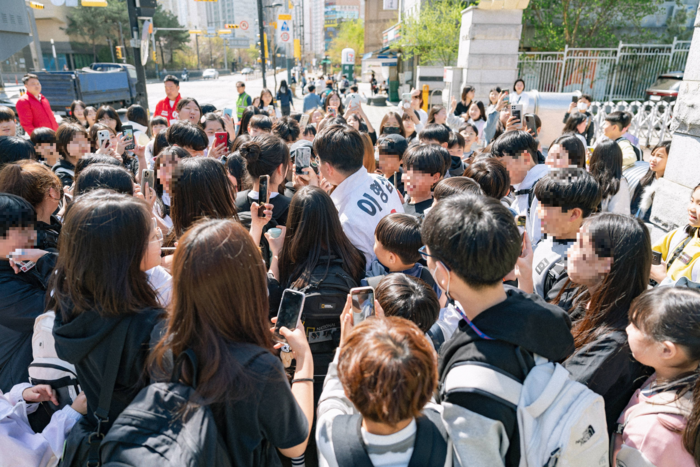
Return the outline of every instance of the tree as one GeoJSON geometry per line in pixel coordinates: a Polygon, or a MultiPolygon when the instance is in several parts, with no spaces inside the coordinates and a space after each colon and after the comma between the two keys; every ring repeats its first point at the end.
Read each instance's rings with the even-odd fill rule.
{"type": "Polygon", "coordinates": [[[364,52],[364,22],[360,19],[343,21],[338,28],[336,37],[331,42],[327,54],[333,63],[341,63],[342,50],[346,48],[351,48],[355,50],[356,62],[360,63],[359,59],[364,52]]]}
{"type": "Polygon", "coordinates": [[[97,48],[98,44],[105,44],[109,38],[118,38],[118,28],[115,35],[115,26],[121,18],[128,25],[128,15],[126,9],[126,4],[123,0],[110,2],[107,7],[84,7],[81,5],[71,9],[67,16],[67,27],[62,29],[71,37],[78,38],[91,45],[93,53],[93,60],[97,61],[98,52],[97,48]]]}
{"type": "Polygon", "coordinates": [[[653,39],[651,30],[642,28],[642,18],[659,13],[664,1],[660,0],[530,0],[528,7],[524,11],[523,20],[532,30],[533,34],[523,42],[532,49],[553,51],[563,50],[566,45],[570,47],[614,47],[622,40],[633,40],[644,41],[653,39]]]}
{"type": "MultiPolygon", "coordinates": [[[[175,51],[185,51],[190,40],[190,33],[184,31],[158,31],[156,35],[156,42],[160,49],[163,62],[165,65],[165,56],[162,49],[168,50],[170,59],[168,63],[172,65],[175,51]]],[[[179,22],[176,16],[163,8],[161,4],[158,4],[153,17],[153,23],[155,28],[185,28],[179,22]]]]}
{"type": "Polygon", "coordinates": [[[459,36],[461,24],[461,11],[465,8],[465,4],[458,0],[436,0],[430,3],[426,2],[417,14],[406,17],[401,25],[400,38],[397,44],[406,54],[418,55],[421,64],[436,63],[445,66],[455,65],[459,47],[459,36]]]}

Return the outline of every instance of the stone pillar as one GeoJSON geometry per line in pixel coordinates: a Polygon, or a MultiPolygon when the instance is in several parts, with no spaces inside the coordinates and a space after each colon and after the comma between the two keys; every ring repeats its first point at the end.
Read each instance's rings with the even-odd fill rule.
{"type": "Polygon", "coordinates": [[[457,66],[462,69],[462,85],[473,85],[476,90],[476,99],[488,102],[488,94],[491,87],[499,86],[504,89],[510,89],[517,77],[518,52],[522,30],[522,10],[528,6],[530,0],[482,0],[478,5],[467,8],[462,13],[458,62],[457,66]]]}
{"type": "Polygon", "coordinates": [[[696,19],[694,33],[686,65],[684,77],[674,110],[674,118],[671,125],[673,133],[672,144],[664,176],[659,181],[659,186],[656,191],[650,219],[652,224],[652,242],[667,232],[677,227],[687,224],[687,205],[693,188],[700,183],[700,14],[696,19]]]}

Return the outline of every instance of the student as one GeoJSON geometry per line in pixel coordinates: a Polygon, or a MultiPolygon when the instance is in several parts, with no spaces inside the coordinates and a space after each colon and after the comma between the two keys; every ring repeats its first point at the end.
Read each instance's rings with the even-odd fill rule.
{"type": "Polygon", "coordinates": [[[350,307],[342,314],[345,319],[341,344],[327,376],[318,409],[318,426],[316,438],[319,449],[319,465],[323,467],[339,467],[352,465],[381,465],[401,467],[412,465],[443,466],[448,453],[438,413],[434,409],[426,407],[437,385],[435,352],[421,330],[408,320],[396,317],[368,319],[353,328],[350,307]]]}
{"type": "Polygon", "coordinates": [[[177,121],[176,107],[181,99],[179,91],[179,79],[172,75],[167,75],[164,79],[164,85],[166,97],[157,103],[154,113],[154,116],[159,116],[165,118],[169,125],[177,121]]]}
{"type": "Polygon", "coordinates": [[[642,160],[642,156],[641,151],[637,148],[627,139],[623,136],[630,128],[632,116],[629,112],[616,111],[606,115],[603,130],[605,136],[619,145],[623,156],[622,165],[622,170],[632,167],[635,162],[642,160]]]}
{"type": "Polygon", "coordinates": [[[454,111],[454,115],[459,117],[465,114],[468,114],[470,107],[475,96],[475,87],[467,85],[463,87],[461,93],[460,100],[457,104],[454,111]]]}
{"type": "Polygon", "coordinates": [[[227,171],[227,176],[234,189],[234,195],[236,195],[243,190],[247,183],[248,176],[245,159],[241,156],[239,152],[235,152],[226,157],[224,164],[227,171]]]}
{"type": "Polygon", "coordinates": [[[535,249],[532,261],[532,275],[535,293],[550,302],[555,299],[568,279],[567,270],[567,253],[575,241],[585,219],[596,210],[600,202],[600,193],[598,183],[584,168],[569,168],[552,171],[539,180],[533,190],[539,201],[538,212],[542,226],[542,231],[545,236],[535,249]]]}
{"type": "Polygon", "coordinates": [[[410,142],[418,136],[416,123],[412,119],[410,113],[404,113],[401,117],[402,124],[404,128],[405,133],[407,142],[410,142]]]}
{"type": "Polygon", "coordinates": [[[699,433],[698,420],[700,409],[698,398],[698,365],[700,361],[700,294],[696,289],[665,287],[659,287],[643,293],[632,304],[629,314],[630,323],[626,329],[632,354],[637,361],[654,369],[654,373],[634,394],[617,421],[611,455],[612,465],[637,465],[636,459],[641,457],[650,465],[661,467],[696,467],[700,454],[697,442],[699,433]]]}
{"type": "Polygon", "coordinates": [[[311,84],[308,87],[308,94],[304,97],[303,112],[306,113],[309,111],[321,106],[322,104],[321,99],[316,93],[316,89],[315,85],[311,84]]]}
{"type": "Polygon", "coordinates": [[[172,197],[174,192],[174,184],[176,175],[175,170],[182,159],[191,157],[190,154],[179,146],[168,146],[156,158],[154,163],[155,179],[155,191],[158,198],[153,207],[153,214],[155,215],[160,227],[164,233],[168,233],[173,227],[173,222],[170,216],[171,210],[172,197]]]}
{"type": "Polygon", "coordinates": [[[586,168],[586,156],[588,152],[586,146],[581,142],[579,138],[574,135],[568,134],[564,134],[556,139],[549,148],[545,164],[552,169],[571,168],[586,168]]]}
{"type": "Polygon", "coordinates": [[[264,115],[254,115],[250,120],[248,127],[248,132],[252,138],[264,134],[271,134],[273,126],[273,119],[264,115]]]}
{"type": "Polygon", "coordinates": [[[96,117],[96,122],[105,125],[109,127],[118,133],[122,131],[122,123],[120,118],[118,114],[114,108],[107,105],[103,105],[97,110],[96,117]]]}
{"type": "Polygon", "coordinates": [[[462,159],[465,164],[465,166],[471,163],[475,153],[474,144],[478,141],[479,135],[478,127],[470,123],[466,122],[459,126],[458,133],[464,138],[464,152],[462,156],[462,159]]]}
{"type": "Polygon", "coordinates": [[[529,93],[525,92],[525,83],[523,79],[518,78],[514,83],[513,88],[514,94],[510,94],[510,104],[521,104],[526,112],[529,105],[530,97],[529,93]]]}
{"type": "Polygon", "coordinates": [[[401,273],[420,278],[436,291],[437,295],[441,294],[428,270],[420,263],[421,257],[418,251],[423,245],[420,232],[420,221],[412,215],[399,213],[386,216],[378,224],[375,231],[374,257],[367,272],[367,278],[362,280],[362,286],[370,286],[376,289],[383,276],[395,273],[401,273]]]}
{"type": "Polygon", "coordinates": [[[260,101],[259,106],[260,110],[267,112],[269,117],[273,120],[282,116],[279,112],[279,109],[277,109],[273,94],[271,90],[264,88],[261,92],[260,96],[260,101]]]}
{"type": "MultiPolygon", "coordinates": [[[[150,123],[152,138],[146,145],[144,155],[149,169],[153,169],[153,163],[156,156],[158,155],[155,151],[156,140],[163,130],[163,136],[168,128],[168,121],[163,117],[156,116],[151,119],[150,123]]],[[[164,135],[163,138],[167,140],[164,135]]]]}
{"type": "Polygon", "coordinates": [[[600,187],[601,193],[601,212],[612,212],[626,215],[630,215],[630,190],[626,179],[622,174],[623,155],[619,145],[613,141],[603,141],[596,146],[590,159],[589,168],[591,174],[597,181],[600,187]]]}
{"type": "Polygon", "coordinates": [[[31,142],[34,144],[35,151],[41,162],[51,168],[58,162],[59,158],[56,148],[56,133],[49,128],[42,127],[35,130],[30,137],[31,142]]]}
{"type": "Polygon", "coordinates": [[[137,198],[104,190],[97,190],[75,199],[66,215],[59,249],[61,253],[49,285],[52,291],[47,308],[56,312],[53,333],[57,357],[75,365],[78,378],[87,398],[88,414],[79,421],[80,429],[74,429],[66,441],[63,461],[73,465],[86,463],[87,452],[83,447],[85,434],[97,431],[106,433],[114,421],[148,382],[143,378],[151,333],[165,312],[158,305],[156,294],[148,282],[146,271],[160,264],[160,244],[147,204],[137,198]],[[112,396],[108,406],[103,406],[106,378],[116,366],[116,373],[112,396]]]}
{"type": "Polygon", "coordinates": [[[208,137],[202,128],[197,124],[193,124],[189,122],[175,122],[168,128],[166,136],[168,143],[172,146],[176,145],[187,151],[192,157],[204,156],[204,152],[208,146],[208,137]]]}
{"type": "Polygon", "coordinates": [[[447,149],[451,131],[446,126],[432,123],[428,123],[419,133],[418,138],[421,144],[437,144],[447,149]]]}
{"type": "Polygon", "coordinates": [[[5,165],[22,160],[36,160],[36,155],[34,147],[31,142],[21,137],[13,136],[0,137],[0,169],[2,169],[5,165]]]}
{"type": "Polygon", "coordinates": [[[367,99],[364,95],[360,95],[358,86],[355,84],[350,86],[350,91],[343,100],[343,102],[346,108],[350,107],[353,102],[367,103],[367,99]]]}
{"type": "MultiPolygon", "coordinates": [[[[459,195],[442,200],[427,215],[422,228],[422,237],[426,245],[421,253],[441,290],[456,301],[458,311],[462,318],[453,336],[442,345],[438,367],[440,384],[444,382],[447,375],[457,363],[479,362],[522,381],[525,375],[516,351],[518,347],[528,355],[537,354],[551,361],[560,361],[570,354],[574,347],[568,318],[565,313],[534,295],[529,295],[503,284],[503,278],[513,270],[522,251],[521,235],[508,209],[495,199],[470,195],[459,195]]],[[[454,444],[456,460],[462,465],[496,465],[517,466],[520,460],[518,425],[514,408],[475,392],[441,392],[437,397],[443,408],[442,418],[454,444]]]]}
{"type": "Polygon", "coordinates": [[[569,133],[577,137],[584,147],[584,148],[588,148],[588,143],[583,133],[585,132],[588,125],[588,117],[584,114],[577,112],[573,112],[566,121],[562,133],[565,134],[569,133]]]}
{"type": "Polygon", "coordinates": [[[291,89],[288,86],[286,80],[282,80],[279,87],[276,98],[280,103],[282,117],[290,116],[290,106],[294,109],[293,97],[291,89]]]}
{"type": "Polygon", "coordinates": [[[664,176],[666,166],[671,145],[670,140],[658,144],[652,151],[649,163],[649,169],[636,186],[633,193],[631,203],[631,214],[641,218],[646,222],[649,222],[655,193],[658,186],[657,181],[664,176]]]}
{"type": "Polygon", "coordinates": [[[282,328],[281,332],[294,354],[296,365],[291,388],[276,350],[282,345],[274,343],[267,314],[268,304],[265,270],[258,248],[246,229],[231,219],[200,221],[179,240],[173,263],[173,305],[170,311],[167,330],[153,350],[150,360],[151,376],[169,381],[172,366],[170,354],[175,359],[188,349],[195,354],[199,370],[197,382],[191,381],[185,372],[185,384],[196,384],[197,392],[210,407],[220,439],[225,447],[231,465],[251,467],[261,465],[280,465],[277,452],[288,457],[302,456],[306,448],[313,417],[313,395],[311,383],[314,371],[312,356],[303,330],[282,328]],[[217,279],[212,281],[213,270],[217,279]]]}
{"type": "MultiPolygon", "coordinates": [[[[0,106],[0,136],[16,136],[16,117],[14,111],[10,108],[6,106],[0,106]]],[[[35,129],[43,128],[39,127],[35,129]]]]}
{"type": "Polygon", "coordinates": [[[239,120],[237,136],[245,135],[249,134],[249,123],[251,118],[255,115],[262,114],[259,108],[252,105],[247,107],[243,113],[243,116],[239,120]]]}
{"type": "Polygon", "coordinates": [[[454,195],[463,194],[472,194],[478,196],[483,196],[484,193],[479,184],[472,179],[464,176],[452,177],[444,179],[437,183],[434,189],[433,196],[433,207],[440,201],[454,195]]]}
{"type": "Polygon", "coordinates": [[[496,106],[498,104],[499,96],[502,91],[502,89],[498,86],[495,87],[490,89],[489,92],[489,97],[488,101],[487,112],[489,111],[492,106],[496,106]]]}
{"type": "Polygon", "coordinates": [[[386,317],[397,316],[408,320],[417,325],[422,332],[427,333],[437,321],[440,313],[440,303],[434,289],[421,279],[405,273],[397,272],[382,277],[375,289],[375,296],[386,317]]]}
{"type": "Polygon", "coordinates": [[[85,116],[88,123],[88,128],[96,123],[97,123],[96,114],[97,116],[97,110],[92,106],[87,106],[85,109],[85,116]]]}
{"type": "Polygon", "coordinates": [[[37,233],[36,244],[37,248],[44,250],[51,248],[57,248],[58,239],[61,229],[61,222],[53,214],[58,209],[62,193],[62,185],[60,179],[46,166],[33,161],[25,160],[6,165],[0,172],[0,192],[9,193],[22,197],[30,203],[36,212],[37,221],[35,225],[37,233]]]}
{"type": "Polygon", "coordinates": [[[549,167],[543,164],[537,164],[537,142],[530,134],[524,131],[509,131],[495,141],[492,146],[491,154],[504,164],[509,174],[511,183],[514,189],[515,200],[511,206],[517,216],[525,217],[525,227],[532,245],[536,246],[541,237],[541,227],[537,209],[538,201],[533,192],[534,184],[549,171],[549,167]]]}
{"type": "Polygon", "coordinates": [[[367,133],[361,133],[364,145],[364,149],[363,166],[369,173],[376,173],[377,168],[375,152],[375,149],[372,143],[371,139],[367,133]]]}
{"type": "Polygon", "coordinates": [[[317,133],[315,126],[311,125],[306,125],[306,126],[303,131],[302,138],[303,139],[312,143],[317,133]]]}
{"type": "Polygon", "coordinates": [[[275,122],[272,129],[272,134],[277,136],[290,146],[298,140],[300,135],[301,130],[298,122],[292,117],[285,116],[275,122]]]}
{"type": "Polygon", "coordinates": [[[149,127],[148,113],[142,106],[134,104],[127,109],[126,116],[127,120],[124,124],[131,124],[134,130],[134,142],[141,146],[145,146],[150,140],[149,136],[150,132],[149,127]]]}
{"type": "Polygon", "coordinates": [[[446,172],[446,178],[464,175],[463,174],[467,166],[463,161],[465,144],[464,137],[457,132],[451,131],[447,149],[451,157],[451,162],[446,172]]]}
{"type": "Polygon", "coordinates": [[[86,106],[83,101],[79,100],[75,100],[71,103],[69,117],[72,123],[76,123],[88,129],[90,125],[86,117],[86,106]]]}
{"type": "Polygon", "coordinates": [[[402,124],[402,120],[399,114],[394,112],[387,112],[382,119],[379,130],[380,135],[398,134],[405,138],[406,134],[402,124]]]}
{"type": "MultiPolygon", "coordinates": [[[[477,161],[468,166],[464,173],[464,176],[474,180],[481,188],[484,194],[498,200],[503,200],[509,193],[511,184],[509,173],[503,164],[496,158],[485,158],[485,159],[477,161]]],[[[510,202],[506,204],[510,206],[510,202]]]]}
{"type": "Polygon", "coordinates": [[[648,288],[649,280],[649,269],[651,265],[651,247],[648,229],[638,220],[627,216],[610,213],[589,217],[583,224],[575,242],[567,254],[567,270],[569,277],[561,292],[555,300],[558,305],[568,312],[573,323],[572,332],[576,350],[563,364],[575,379],[603,397],[608,431],[613,432],[615,422],[634,392],[642,382],[639,378],[647,375],[642,365],[633,360],[627,341],[625,330],[628,324],[628,312],[632,301],[648,288]]]}
{"type": "MultiPolygon", "coordinates": [[[[81,171],[75,180],[73,195],[79,196],[89,191],[100,189],[108,189],[118,193],[134,196],[134,183],[132,177],[123,167],[103,164],[97,164],[93,164],[81,171]]],[[[153,199],[155,202],[155,195],[153,199]]]]}
{"type": "Polygon", "coordinates": [[[395,187],[379,174],[369,174],[363,166],[364,146],[360,133],[351,127],[333,124],[319,132],[314,142],[314,150],[320,160],[320,174],[335,188],[331,193],[331,197],[339,213],[341,224],[345,233],[350,240],[365,256],[367,264],[371,261],[374,242],[374,231],[376,226],[383,217],[394,212],[403,213],[403,208],[395,187]]]}
{"type": "Polygon", "coordinates": [[[484,138],[484,128],[486,124],[486,112],[483,103],[480,101],[473,101],[469,107],[468,115],[469,117],[468,122],[476,126],[478,131],[478,140],[483,142],[484,138]]]}
{"type": "Polygon", "coordinates": [[[562,123],[567,123],[570,115],[576,112],[585,115],[587,118],[587,124],[584,131],[579,131],[585,138],[586,142],[585,145],[590,146],[595,134],[595,125],[593,122],[593,116],[589,110],[590,106],[593,101],[592,96],[588,94],[583,94],[579,97],[577,102],[573,102],[569,105],[569,109],[565,115],[562,123]]]}
{"type": "Polygon", "coordinates": [[[199,125],[202,114],[201,108],[197,101],[193,98],[182,98],[176,105],[177,119],[181,122],[188,122],[194,125],[199,125]]]}
{"type": "Polygon", "coordinates": [[[445,175],[445,161],[438,146],[430,144],[429,145],[413,146],[406,151],[403,160],[404,173],[402,177],[407,194],[411,199],[402,205],[405,213],[422,217],[424,211],[432,206],[433,200],[432,192],[433,186],[445,175]]]}
{"type": "Polygon", "coordinates": [[[74,175],[75,165],[80,158],[90,152],[90,145],[87,132],[82,126],[75,124],[61,125],[56,133],[56,145],[60,160],[52,169],[61,180],[63,186],[71,186],[74,180],[74,175]]]}
{"type": "Polygon", "coordinates": [[[395,134],[393,135],[384,135],[380,137],[377,143],[378,164],[377,172],[382,174],[400,192],[402,196],[406,193],[402,178],[404,173],[401,164],[404,154],[407,148],[407,140],[400,135],[395,134]]]}

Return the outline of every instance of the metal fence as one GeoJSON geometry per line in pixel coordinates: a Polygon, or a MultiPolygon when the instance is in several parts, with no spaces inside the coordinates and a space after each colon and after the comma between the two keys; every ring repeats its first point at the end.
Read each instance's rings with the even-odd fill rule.
{"type": "Polygon", "coordinates": [[[646,98],[645,91],[657,78],[660,74],[673,71],[684,71],[691,41],[679,41],[674,38],[674,43],[665,45],[653,44],[625,44],[621,42],[617,48],[571,48],[567,46],[563,52],[529,52],[520,54],[518,66],[519,76],[525,81],[527,90],[535,89],[544,92],[570,92],[579,90],[592,95],[594,100],[602,101],[619,100],[638,100],[646,98]]]}
{"type": "Polygon", "coordinates": [[[599,139],[604,138],[603,127],[606,116],[615,111],[626,111],[633,114],[629,133],[635,137],[640,147],[652,147],[660,142],[671,138],[671,133],[669,128],[672,118],[675,104],[664,101],[654,102],[646,102],[634,101],[630,102],[618,101],[598,102],[591,102],[590,111],[593,115],[593,122],[595,130],[595,135],[592,145],[596,145],[599,139]]]}

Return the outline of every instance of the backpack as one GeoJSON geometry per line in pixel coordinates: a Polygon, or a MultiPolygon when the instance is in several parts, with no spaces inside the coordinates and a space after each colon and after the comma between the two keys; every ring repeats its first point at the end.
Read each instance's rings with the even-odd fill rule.
{"type": "Polygon", "coordinates": [[[208,405],[203,405],[195,389],[180,382],[180,371],[185,358],[190,361],[192,369],[192,380],[197,381],[197,361],[193,351],[188,349],[178,359],[173,376],[172,382],[152,384],[141,390],[134,400],[117,418],[100,445],[100,457],[103,467],[147,466],[151,467],[172,466],[195,467],[204,466],[231,467],[226,445],[218,430],[211,410],[208,405]],[[181,412],[184,404],[192,403],[186,411],[181,412]]]}
{"type": "Polygon", "coordinates": [[[569,372],[560,364],[551,362],[540,356],[534,355],[535,366],[529,371],[523,383],[498,368],[482,362],[469,361],[457,363],[450,368],[445,378],[442,390],[445,394],[452,392],[469,392],[484,395],[516,410],[520,444],[520,467],[591,467],[608,465],[608,453],[607,430],[603,398],[578,382],[571,380],[569,372]]]}

